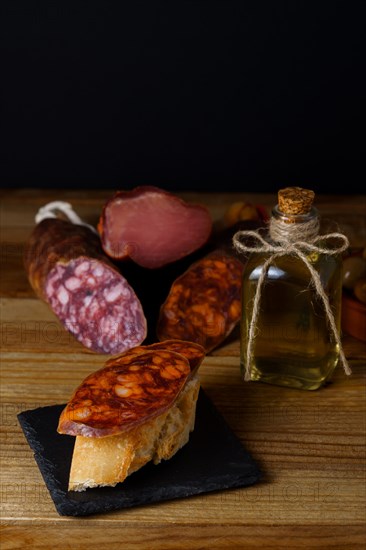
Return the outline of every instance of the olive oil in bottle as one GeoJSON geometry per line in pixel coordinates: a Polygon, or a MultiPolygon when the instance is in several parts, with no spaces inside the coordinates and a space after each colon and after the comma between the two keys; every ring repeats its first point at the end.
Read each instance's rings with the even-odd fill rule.
{"type": "Polygon", "coordinates": [[[243,376],[248,375],[250,380],[309,390],[317,389],[329,381],[338,362],[340,353],[340,341],[331,330],[328,315],[311,269],[318,275],[318,282],[328,302],[333,318],[333,326],[338,335],[340,330],[341,299],[342,293],[342,262],[340,253],[333,253],[319,241],[319,218],[317,210],[312,206],[314,195],[312,191],[295,187],[279,190],[277,203],[272,212],[269,233],[261,242],[263,246],[249,257],[244,270],[242,292],[241,349],[241,368],[243,376]]]}

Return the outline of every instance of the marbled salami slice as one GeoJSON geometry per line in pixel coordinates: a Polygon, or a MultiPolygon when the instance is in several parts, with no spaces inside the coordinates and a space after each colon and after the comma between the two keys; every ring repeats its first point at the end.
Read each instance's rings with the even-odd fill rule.
{"type": "Polygon", "coordinates": [[[142,307],[134,291],[127,281],[105,255],[101,248],[99,237],[88,228],[59,219],[46,219],[36,226],[29,240],[25,256],[25,264],[30,283],[38,296],[48,303],[63,325],[69,331],[86,347],[96,352],[110,354],[121,353],[142,343],[146,336],[146,321],[142,307]]]}
{"type": "Polygon", "coordinates": [[[69,402],[61,414],[58,429],[59,433],[89,437],[103,437],[127,431],[161,414],[170,408],[182,390],[190,374],[190,366],[188,360],[183,356],[173,351],[163,350],[154,350],[132,356],[128,360],[107,366],[88,376],[77,389],[69,402]]]}

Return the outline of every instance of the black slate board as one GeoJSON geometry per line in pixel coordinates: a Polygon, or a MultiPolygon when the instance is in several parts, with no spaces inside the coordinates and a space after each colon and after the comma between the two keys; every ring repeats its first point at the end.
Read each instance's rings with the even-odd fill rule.
{"type": "Polygon", "coordinates": [[[19,423],[31,448],[34,452],[35,459],[59,514],[69,516],[83,516],[138,506],[226,489],[249,486],[259,481],[260,473],[256,464],[201,388],[197,404],[196,424],[189,441],[173,458],[158,465],[148,464],[115,487],[89,489],[80,493],[67,491],[69,473],[75,437],[60,434],[56,431],[60,414],[65,405],[55,405],[22,412],[18,416],[19,423]]]}

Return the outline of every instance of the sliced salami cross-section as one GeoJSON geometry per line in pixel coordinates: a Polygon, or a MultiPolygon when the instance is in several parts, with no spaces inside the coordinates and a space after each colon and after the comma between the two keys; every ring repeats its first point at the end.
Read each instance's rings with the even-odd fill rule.
{"type": "Polygon", "coordinates": [[[122,275],[103,253],[98,236],[87,227],[71,223],[60,219],[51,218],[44,220],[37,225],[31,234],[25,254],[25,264],[31,286],[40,298],[47,302],[68,331],[86,347],[96,352],[110,354],[120,353],[142,343],[146,336],[146,321],[142,307],[134,291],[122,275]]]}

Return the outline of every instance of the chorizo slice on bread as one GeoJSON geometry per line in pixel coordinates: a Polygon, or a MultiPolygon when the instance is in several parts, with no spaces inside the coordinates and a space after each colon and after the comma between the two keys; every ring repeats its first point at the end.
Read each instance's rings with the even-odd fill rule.
{"type": "MultiPolygon", "coordinates": [[[[59,433],[76,436],[69,481],[69,490],[81,491],[91,487],[115,485],[150,461],[157,465],[161,460],[168,460],[188,441],[190,432],[194,429],[196,405],[200,386],[197,370],[203,354],[198,360],[199,347],[192,367],[187,357],[170,349],[159,349],[159,343],[157,349],[143,350],[141,346],[108,361],[105,367],[88,376],[76,390],[61,414],[58,427],[59,433]]],[[[176,342],[172,344],[194,357],[194,348],[189,343],[176,342]]]]}
{"type": "Polygon", "coordinates": [[[167,350],[157,350],[153,352],[149,351],[127,358],[125,362],[117,362],[101,369],[88,376],[76,390],[71,399],[61,414],[58,429],[60,433],[90,437],[102,437],[127,431],[162,413],[171,406],[183,388],[190,373],[190,366],[188,361],[183,355],[167,350]]]}
{"type": "Polygon", "coordinates": [[[205,349],[201,345],[194,342],[176,339],[169,340],[166,340],[162,342],[158,342],[148,345],[138,346],[106,361],[105,367],[115,364],[121,364],[129,360],[129,357],[150,351],[159,350],[170,350],[181,354],[188,359],[191,370],[191,378],[193,376],[200,365],[205,356],[205,349]]]}

